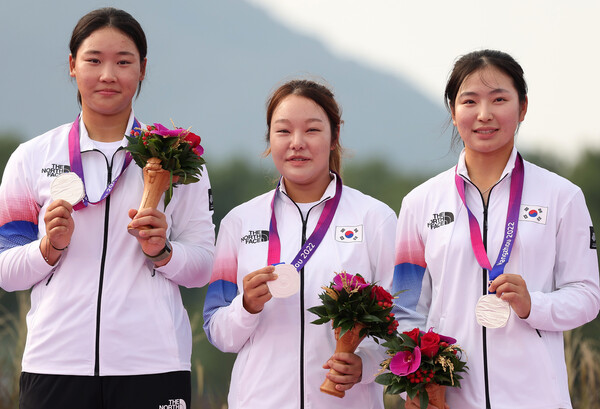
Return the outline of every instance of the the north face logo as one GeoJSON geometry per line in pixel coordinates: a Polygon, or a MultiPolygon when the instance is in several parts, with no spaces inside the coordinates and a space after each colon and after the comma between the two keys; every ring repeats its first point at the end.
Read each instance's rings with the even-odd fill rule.
{"type": "Polygon", "coordinates": [[[247,244],[253,244],[263,242],[267,242],[269,239],[269,231],[265,230],[257,230],[253,231],[249,231],[247,235],[242,237],[241,241],[247,244]]]}
{"type": "Polygon", "coordinates": [[[169,399],[169,403],[164,405],[160,405],[159,404],[158,409],[186,409],[187,407],[185,402],[184,399],[169,399]]]}
{"type": "Polygon", "coordinates": [[[442,226],[447,225],[453,222],[454,222],[454,217],[453,213],[449,212],[442,212],[437,214],[433,214],[433,218],[427,223],[427,227],[431,229],[435,229],[442,226]]]}
{"type": "Polygon", "coordinates": [[[70,172],[70,165],[52,164],[52,166],[48,168],[42,168],[40,172],[45,174],[49,177],[56,177],[64,173],[66,173],[70,172]]]}

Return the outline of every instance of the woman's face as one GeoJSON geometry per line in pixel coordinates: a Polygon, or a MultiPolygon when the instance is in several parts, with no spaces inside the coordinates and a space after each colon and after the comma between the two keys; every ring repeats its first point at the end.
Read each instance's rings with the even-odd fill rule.
{"type": "Polygon", "coordinates": [[[76,59],[69,55],[70,75],[75,78],[81,97],[83,111],[107,116],[121,114],[131,111],[131,104],[139,82],[144,79],[146,60],[140,62],[139,52],[134,42],[120,30],[109,27],[104,27],[93,32],[82,42],[76,54],[76,59]]]}
{"type": "MultiPolygon", "coordinates": [[[[283,177],[288,193],[300,191],[313,191],[311,197],[318,196],[313,200],[318,200],[330,181],[329,170],[329,158],[332,147],[332,138],[330,122],[323,108],[312,100],[308,98],[292,94],[284,98],[274,110],[271,120],[269,137],[271,152],[275,166],[283,177]]],[[[291,197],[297,201],[314,201],[309,197],[291,197]]]]}
{"type": "Polygon", "coordinates": [[[520,103],[518,94],[511,78],[503,72],[492,66],[488,66],[468,75],[460,86],[452,112],[452,120],[465,145],[468,154],[510,154],[514,144],[514,136],[520,122],[524,120],[527,109],[527,101],[520,103]]]}

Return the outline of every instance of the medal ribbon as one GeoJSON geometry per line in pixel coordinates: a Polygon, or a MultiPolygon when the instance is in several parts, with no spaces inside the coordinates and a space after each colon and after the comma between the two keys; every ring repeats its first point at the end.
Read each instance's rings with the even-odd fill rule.
{"type": "MultiPolygon", "coordinates": [[[[307,240],[291,263],[299,272],[312,256],[324,237],[330,225],[340,200],[342,191],[342,182],[340,177],[336,173],[336,192],[333,198],[327,201],[321,215],[313,232],[307,240]]],[[[271,204],[271,218],[269,230],[268,265],[278,264],[280,261],[281,245],[277,229],[277,223],[274,208],[275,199],[277,195],[281,181],[280,181],[275,191],[271,204]]]]}
{"type": "Polygon", "coordinates": [[[510,188],[510,193],[504,235],[503,243],[495,264],[492,268],[483,244],[479,225],[477,220],[467,205],[464,186],[465,182],[455,171],[455,181],[457,190],[460,197],[468,212],[470,234],[473,251],[478,262],[482,268],[488,270],[490,282],[503,273],[510,256],[515,239],[517,234],[519,213],[523,187],[524,175],[523,161],[521,155],[517,153],[517,157],[514,169],[512,173],[510,188]]]}
{"type": "MultiPolygon", "coordinates": [[[[85,192],[85,182],[81,156],[79,124],[80,118],[79,115],[72,125],[68,137],[70,169],[79,176],[83,183],[85,192]]],[[[116,179],[109,184],[100,198],[97,202],[90,202],[86,192],[83,199],[72,208],[76,211],[82,209],[88,206],[88,204],[97,204],[104,200],[111,192],[125,170],[132,160],[131,154],[127,151],[122,169],[116,179]]],[[[133,134],[134,130],[141,128],[139,123],[135,117],[131,132],[133,134]]]]}

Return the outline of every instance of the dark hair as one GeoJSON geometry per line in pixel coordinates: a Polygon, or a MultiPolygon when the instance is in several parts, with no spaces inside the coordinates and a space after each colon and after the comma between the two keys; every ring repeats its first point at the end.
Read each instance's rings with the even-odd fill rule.
{"type": "MultiPolygon", "coordinates": [[[[266,138],[268,143],[270,139],[271,122],[274,111],[283,100],[290,95],[295,95],[304,97],[313,101],[323,109],[327,116],[330,123],[333,149],[331,150],[329,158],[329,169],[339,174],[341,171],[341,162],[343,149],[340,144],[340,127],[343,122],[341,119],[341,110],[335,98],[333,93],[328,87],[310,80],[305,80],[298,79],[289,81],[282,85],[273,92],[267,102],[266,115],[267,129],[266,138]]],[[[270,153],[270,147],[266,153],[270,153]]]]}
{"type": "MultiPolygon", "coordinates": [[[[508,54],[501,51],[485,49],[466,54],[460,57],[455,63],[446,85],[444,96],[444,104],[451,114],[454,110],[457,95],[462,84],[469,75],[486,67],[490,66],[499,70],[511,78],[519,97],[519,102],[522,104],[526,102],[527,94],[527,85],[524,76],[524,72],[522,68],[514,58],[508,54]]],[[[455,128],[453,134],[453,143],[457,142],[460,138],[455,128]]]]}
{"type": "MultiPolygon", "coordinates": [[[[110,27],[117,29],[130,38],[135,44],[140,55],[140,62],[143,62],[147,54],[147,43],[145,34],[140,24],[128,13],[122,10],[110,7],[95,9],[83,16],[78,22],[73,30],[69,46],[72,58],[75,59],[78,51],[84,40],[89,37],[92,33],[101,28],[110,27]]],[[[138,85],[137,95],[139,95],[141,88],[141,80],[138,85]]],[[[81,105],[81,96],[78,91],[78,101],[81,105]]]]}

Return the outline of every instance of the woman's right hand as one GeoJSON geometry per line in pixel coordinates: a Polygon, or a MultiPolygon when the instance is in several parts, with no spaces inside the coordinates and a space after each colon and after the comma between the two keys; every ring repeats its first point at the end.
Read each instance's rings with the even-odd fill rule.
{"type": "Polygon", "coordinates": [[[243,279],[243,305],[246,310],[252,314],[255,314],[263,310],[265,303],[270,300],[272,296],[266,283],[269,281],[275,280],[277,276],[274,272],[274,266],[267,266],[246,275],[243,279]]]}
{"type": "Polygon", "coordinates": [[[72,235],[74,230],[74,222],[72,215],[73,208],[71,204],[64,200],[59,199],[52,202],[48,207],[44,216],[44,220],[46,229],[46,235],[41,244],[40,249],[44,257],[49,264],[54,265],[62,253],[60,249],[64,249],[70,244],[72,235]]]}

